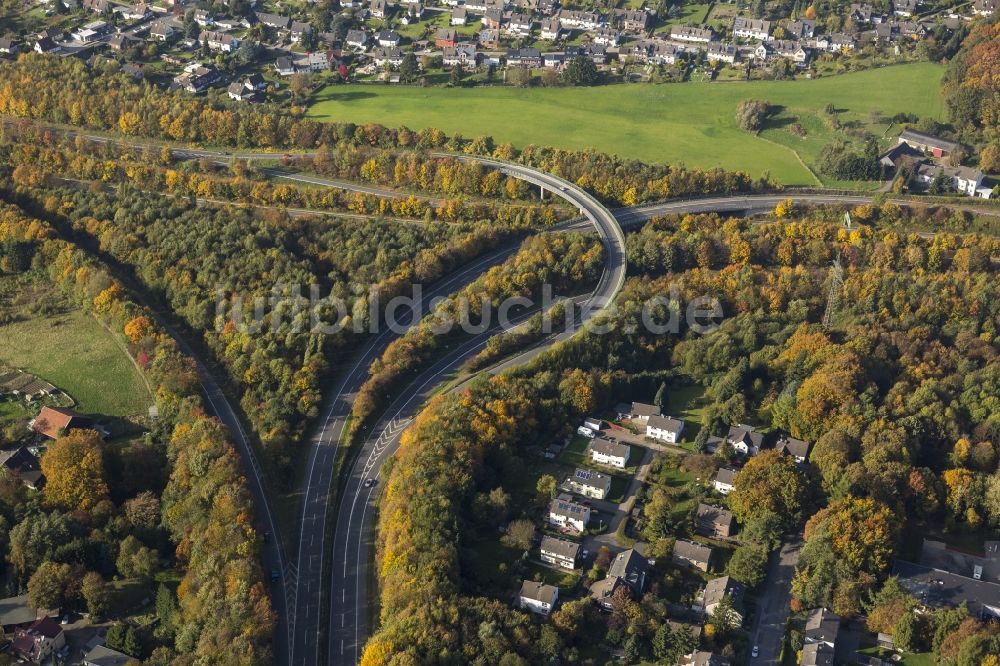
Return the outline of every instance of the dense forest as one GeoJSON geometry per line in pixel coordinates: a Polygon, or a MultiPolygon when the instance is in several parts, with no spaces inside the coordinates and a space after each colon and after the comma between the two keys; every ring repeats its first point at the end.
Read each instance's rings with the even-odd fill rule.
{"type": "Polygon", "coordinates": [[[960,50],[949,63],[943,86],[943,92],[950,120],[960,139],[968,145],[980,147],[979,156],[980,169],[992,173],[1000,173],[1000,16],[995,16],[990,20],[982,20],[973,25],[960,50]]]}
{"type": "Polygon", "coordinates": [[[78,247],[61,239],[52,226],[9,204],[0,204],[0,270],[26,285],[51,282],[61,295],[50,295],[56,308],[61,297],[93,314],[122,338],[154,390],[159,415],[148,437],[125,448],[107,446],[93,431],[76,430],[56,440],[41,459],[48,483],[42,492],[26,495],[18,480],[5,473],[0,480],[0,520],[4,555],[27,588],[31,602],[45,608],[82,607],[98,618],[108,611],[112,578],[125,577],[150,581],[159,569],[161,557],[171,561],[181,580],[176,587],[160,584],[155,606],[159,627],[154,635],[136,637],[131,628],[115,627],[107,639],[153,665],[204,663],[243,665],[270,663],[270,642],[275,620],[259,562],[260,537],[255,528],[252,504],[238,458],[218,420],[206,416],[194,367],[142,308],[129,300],[123,288],[102,265],[78,247]]]}
{"type": "MultiPolygon", "coordinates": [[[[707,216],[657,219],[629,238],[629,261],[634,274],[626,284],[610,335],[578,335],[525,367],[434,399],[406,434],[386,485],[378,529],[382,629],[369,642],[364,664],[447,663],[524,663],[554,657],[573,660],[599,643],[622,645],[642,658],[667,659],[672,647],[664,602],[674,584],[667,558],[657,565],[653,590],[640,601],[623,600],[608,617],[597,616],[589,600],[567,602],[541,627],[496,600],[501,591],[484,592],[472,558],[463,554],[480,536],[536,509],[535,498],[516,485],[527,469],[529,451],[567,432],[579,418],[626,396],[653,371],[675,383],[694,381],[703,387],[707,402],[700,427],[705,434],[723,435],[730,422],[761,422],[816,443],[808,474],[768,457],[746,468],[747,477],[730,504],[749,523],[744,529],[768,549],[786,527],[805,520],[805,545],[793,588],[795,609],[829,606],[847,618],[898,599],[887,580],[889,562],[899,551],[912,548],[904,533],[969,534],[1000,527],[1000,474],[997,470],[1000,314],[996,259],[1000,241],[980,234],[912,233],[895,229],[909,215],[889,204],[852,211],[870,223],[847,229],[838,223],[842,210],[789,211],[764,223],[707,216]],[[698,336],[683,326],[677,335],[650,335],[640,324],[641,310],[651,297],[671,294],[672,286],[682,303],[702,294],[718,298],[725,314],[716,332],[698,336]],[[831,304],[829,281],[833,259],[843,268],[843,285],[831,304]]],[[[987,625],[943,613],[927,620],[937,663],[964,664],[958,654],[988,654],[997,638],[987,625]]],[[[676,522],[645,531],[655,552],[668,552],[676,522]]],[[[648,524],[655,525],[659,504],[669,509],[677,497],[659,492],[646,508],[648,524]]],[[[727,638],[704,634],[705,648],[724,648],[727,638]]],[[[721,463],[716,457],[703,457],[710,473],[721,463]]]]}
{"type": "Polygon", "coordinates": [[[412,283],[429,283],[486,250],[512,238],[517,229],[500,225],[358,223],[350,220],[292,217],[278,211],[198,206],[186,199],[153,198],[129,186],[112,193],[85,189],[30,189],[22,186],[7,195],[25,201],[64,230],[132,271],[148,292],[162,299],[191,330],[197,332],[227,369],[234,385],[239,388],[244,412],[280,471],[288,472],[294,443],[320,405],[322,382],[348,354],[357,338],[368,330],[369,301],[383,302],[407,291],[412,283]],[[317,334],[312,317],[318,322],[342,324],[338,332],[317,334]],[[255,302],[260,297],[266,304],[260,320],[255,322],[255,302]],[[310,302],[310,285],[316,285],[319,301],[310,302]],[[346,313],[334,305],[335,298],[345,303],[346,313]]]}
{"type": "MultiPolygon", "coordinates": [[[[415,150],[448,150],[513,159],[571,179],[611,204],[628,205],[670,197],[729,191],[747,191],[754,185],[747,173],[729,173],[719,169],[705,171],[662,165],[651,165],[591,151],[577,152],[529,145],[519,151],[507,143],[496,146],[489,136],[468,140],[428,127],[415,132],[406,128],[390,129],[376,124],[320,123],[305,117],[298,106],[290,110],[263,106],[234,105],[227,100],[193,98],[181,91],[168,92],[115,71],[89,68],[77,59],[22,54],[16,61],[0,63],[0,115],[122,133],[128,136],[246,148],[313,150],[325,145],[332,162],[363,154],[352,149],[415,150]]],[[[377,152],[357,166],[359,176],[379,181],[391,175],[377,152]]],[[[325,173],[349,173],[353,167],[322,164],[318,167],[325,173]]],[[[419,182],[419,173],[400,182],[419,182]]],[[[398,177],[393,164],[392,179],[398,177]]]]}

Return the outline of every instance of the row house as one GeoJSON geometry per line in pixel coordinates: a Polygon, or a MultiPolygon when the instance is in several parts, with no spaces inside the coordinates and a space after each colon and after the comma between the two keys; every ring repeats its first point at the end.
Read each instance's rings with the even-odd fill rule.
{"type": "Polygon", "coordinates": [[[591,31],[595,30],[604,24],[603,16],[595,12],[571,10],[560,10],[558,17],[560,22],[563,27],[571,29],[578,29],[586,31],[591,31]]]}
{"type": "Polygon", "coordinates": [[[532,34],[533,20],[529,14],[519,13],[511,13],[506,21],[506,31],[510,34],[520,37],[528,37],[532,34]]]}
{"type": "Polygon", "coordinates": [[[506,57],[506,61],[508,66],[532,68],[542,67],[542,59],[540,51],[535,48],[522,48],[520,49],[512,49],[507,52],[506,57]]]}
{"type": "Polygon", "coordinates": [[[199,40],[213,51],[220,51],[226,53],[230,53],[238,48],[240,41],[234,36],[227,33],[212,31],[206,31],[201,33],[199,40]]]}
{"type": "Polygon", "coordinates": [[[560,40],[563,36],[563,31],[559,19],[555,17],[548,17],[541,20],[541,37],[543,40],[554,41],[560,40]]]}
{"type": "Polygon", "coordinates": [[[460,66],[464,69],[471,69],[477,67],[478,53],[474,46],[467,44],[460,44],[453,47],[444,48],[443,59],[444,66],[460,66]]]}
{"type": "Polygon", "coordinates": [[[711,29],[688,26],[672,26],[669,35],[671,40],[684,42],[708,44],[713,40],[714,34],[711,29]]]}
{"type": "Polygon", "coordinates": [[[768,41],[771,37],[771,25],[770,21],[759,19],[737,17],[734,19],[733,32],[734,36],[741,39],[751,39],[761,41],[768,41]]]}
{"type": "Polygon", "coordinates": [[[614,9],[614,17],[617,23],[625,32],[638,33],[644,33],[649,29],[650,23],[650,15],[647,11],[640,9],[614,9]]]}
{"type": "Polygon", "coordinates": [[[684,53],[683,49],[672,44],[658,40],[643,40],[633,45],[628,54],[637,62],[661,65],[671,65],[676,63],[678,58],[684,53]]]}
{"type": "Polygon", "coordinates": [[[397,47],[378,47],[372,52],[371,56],[374,63],[379,67],[384,67],[387,65],[394,67],[398,67],[402,64],[404,57],[402,50],[397,47]]]}
{"type": "Polygon", "coordinates": [[[738,51],[734,45],[717,42],[713,42],[708,44],[706,51],[706,56],[709,62],[724,62],[730,64],[735,63],[739,57],[738,51]]]}
{"type": "Polygon", "coordinates": [[[259,22],[269,27],[279,30],[287,30],[291,24],[291,20],[289,17],[285,16],[260,12],[256,12],[256,17],[259,22]]]}
{"type": "Polygon", "coordinates": [[[613,48],[618,46],[620,41],[620,33],[615,29],[608,27],[602,27],[592,32],[592,41],[597,44],[607,47],[613,48]]]}

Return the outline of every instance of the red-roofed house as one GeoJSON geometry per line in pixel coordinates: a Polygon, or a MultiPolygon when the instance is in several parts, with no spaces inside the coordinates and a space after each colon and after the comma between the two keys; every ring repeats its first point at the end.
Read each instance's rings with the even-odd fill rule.
{"type": "Polygon", "coordinates": [[[38,416],[31,423],[31,427],[34,431],[52,439],[56,439],[67,431],[73,429],[80,429],[93,428],[93,421],[88,417],[83,416],[71,410],[63,408],[44,406],[38,416]]]}
{"type": "Polygon", "coordinates": [[[66,644],[64,632],[60,624],[48,616],[38,620],[26,629],[16,629],[11,648],[13,652],[22,658],[35,663],[40,663],[48,657],[63,648],[66,644]]]}

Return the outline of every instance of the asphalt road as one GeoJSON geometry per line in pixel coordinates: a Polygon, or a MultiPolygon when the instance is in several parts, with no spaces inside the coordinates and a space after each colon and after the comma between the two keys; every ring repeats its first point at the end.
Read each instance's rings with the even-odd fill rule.
{"type": "Polygon", "coordinates": [[[784,542],[779,550],[771,554],[768,565],[765,584],[757,605],[757,612],[752,633],[753,645],[759,646],[759,655],[752,663],[778,665],[790,609],[791,593],[791,584],[795,569],[798,563],[800,550],[802,545],[801,536],[797,535],[784,542]]]}

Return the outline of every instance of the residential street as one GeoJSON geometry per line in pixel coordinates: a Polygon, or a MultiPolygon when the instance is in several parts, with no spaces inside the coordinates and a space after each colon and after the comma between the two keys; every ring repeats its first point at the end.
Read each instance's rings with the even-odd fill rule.
{"type": "Polygon", "coordinates": [[[791,584],[802,544],[801,535],[797,535],[785,541],[777,552],[771,554],[768,565],[767,577],[763,583],[753,630],[751,634],[751,644],[759,646],[759,655],[753,664],[778,664],[780,656],[782,643],[790,610],[789,605],[791,598],[791,584]]]}

